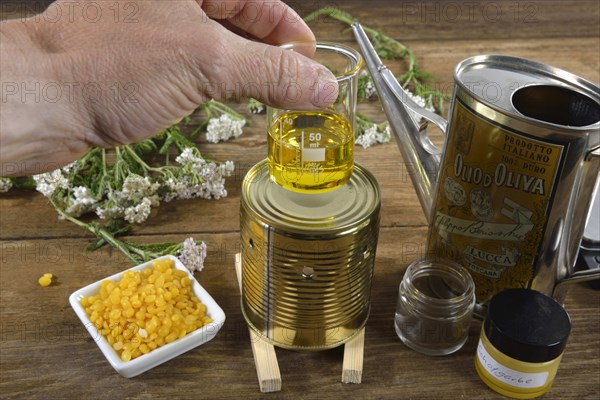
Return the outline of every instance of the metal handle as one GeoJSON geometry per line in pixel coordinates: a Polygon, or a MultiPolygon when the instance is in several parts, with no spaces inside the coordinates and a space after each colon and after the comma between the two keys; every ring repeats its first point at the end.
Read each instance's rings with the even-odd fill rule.
{"type": "MultiPolygon", "coordinates": [[[[586,172],[597,181],[581,190],[584,192],[582,197],[593,199],[597,196],[600,196],[600,177],[597,175],[600,168],[600,145],[591,149],[585,156],[585,162],[591,171],[586,172]]],[[[564,298],[567,288],[567,284],[583,282],[600,279],[600,268],[573,272],[570,275],[558,281],[553,288],[553,297],[560,299],[564,298]]],[[[586,208],[591,216],[592,208],[592,204],[586,205],[586,208]]],[[[593,217],[588,216],[585,219],[589,225],[591,221],[595,221],[593,217]]],[[[581,251],[580,243],[576,243],[577,248],[581,251]]]]}
{"type": "Polygon", "coordinates": [[[573,273],[570,277],[563,279],[557,283],[554,287],[552,297],[558,298],[562,297],[566,290],[566,285],[573,283],[577,283],[590,281],[600,279],[600,268],[596,270],[592,270],[578,271],[573,273]]]}

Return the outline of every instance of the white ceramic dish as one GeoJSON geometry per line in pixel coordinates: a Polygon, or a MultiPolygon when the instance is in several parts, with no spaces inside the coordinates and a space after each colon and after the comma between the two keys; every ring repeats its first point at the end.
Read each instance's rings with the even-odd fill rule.
{"type": "MultiPolygon", "coordinates": [[[[84,308],[80,302],[82,298],[99,293],[102,280],[108,279],[114,281],[119,281],[126,270],[91,284],[73,293],[69,298],[70,304],[104,355],[115,370],[124,377],[129,378],[136,376],[204,343],[212,339],[221,328],[225,320],[225,315],[222,309],[177,258],[172,256],[165,256],[158,259],[171,258],[176,268],[187,273],[192,283],[193,291],[197,297],[207,308],[206,312],[213,322],[188,334],[183,337],[161,347],[155,349],[146,354],[127,362],[122,361],[117,353],[108,342],[105,337],[100,334],[93,323],[89,319],[84,308]]],[[[152,261],[138,265],[126,271],[137,271],[142,270],[150,266],[152,261]]]]}

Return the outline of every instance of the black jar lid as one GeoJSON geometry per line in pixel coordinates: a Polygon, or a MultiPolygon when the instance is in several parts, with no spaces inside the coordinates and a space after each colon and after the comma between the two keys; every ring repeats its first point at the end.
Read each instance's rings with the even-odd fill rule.
{"type": "Polygon", "coordinates": [[[526,362],[545,362],[550,361],[561,355],[565,347],[571,328],[570,317],[563,307],[553,299],[536,291],[528,289],[508,289],[497,294],[491,299],[483,329],[490,343],[498,350],[509,357],[526,362]]]}

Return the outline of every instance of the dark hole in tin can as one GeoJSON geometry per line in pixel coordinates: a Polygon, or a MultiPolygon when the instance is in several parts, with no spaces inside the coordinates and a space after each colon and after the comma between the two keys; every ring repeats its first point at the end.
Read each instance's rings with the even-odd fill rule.
{"type": "Polygon", "coordinates": [[[307,279],[311,279],[313,278],[314,270],[313,268],[306,266],[305,266],[302,271],[302,274],[303,278],[307,279]]]}
{"type": "Polygon", "coordinates": [[[512,95],[512,102],[517,111],[525,116],[550,123],[568,126],[576,126],[581,127],[591,125],[600,121],[600,105],[595,101],[589,97],[576,91],[563,87],[548,85],[533,85],[519,89],[512,95]]]}

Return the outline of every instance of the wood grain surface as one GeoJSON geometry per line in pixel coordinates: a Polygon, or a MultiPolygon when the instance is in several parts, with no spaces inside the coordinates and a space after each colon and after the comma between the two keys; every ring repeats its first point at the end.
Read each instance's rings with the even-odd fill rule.
{"type": "MultiPolygon", "coordinates": [[[[137,227],[127,239],[141,242],[180,241],[190,236],[207,241],[209,248],[205,270],[195,276],[223,308],[228,319],[215,339],[133,379],[121,378],[109,365],[68,304],[68,296],[77,289],[131,266],[130,262],[118,252],[105,248],[93,253],[84,251],[91,235],[59,219],[42,195],[34,192],[14,190],[0,197],[0,397],[5,399],[120,398],[174,398],[215,399],[221,398],[324,399],[489,399],[502,398],[480,381],[474,369],[474,356],[481,322],[473,321],[467,343],[458,353],[444,357],[428,357],[407,349],[396,336],[393,325],[398,286],[407,265],[424,253],[427,224],[395,142],[356,151],[356,160],[371,170],[381,184],[382,216],[371,302],[371,314],[367,324],[362,385],[340,384],[343,349],[304,353],[276,349],[282,380],[282,392],[265,395],[259,392],[247,327],[242,316],[233,259],[239,251],[239,197],[241,181],[247,169],[266,156],[265,116],[257,115],[241,137],[218,146],[200,140],[200,150],[221,160],[233,160],[236,164],[236,175],[227,181],[228,198],[216,201],[194,200],[163,204],[144,225],[137,227]],[[36,281],[46,271],[58,277],[53,285],[43,289],[36,281]]],[[[341,1],[333,2],[312,1],[291,3],[302,16],[321,6],[334,5],[353,14],[365,24],[381,30],[413,48],[423,68],[435,75],[438,87],[451,92],[453,66],[471,55],[498,53],[525,57],[558,66],[598,83],[600,79],[600,4],[596,1],[341,1]]],[[[597,399],[600,394],[600,292],[582,283],[571,287],[565,304],[574,325],[554,386],[544,399],[597,399]]],[[[310,24],[318,39],[357,45],[342,24],[323,18],[310,24]]],[[[386,118],[377,102],[359,104],[359,110],[381,122],[386,118]]],[[[388,63],[398,73],[406,66],[401,62],[388,63]]],[[[13,9],[2,8],[4,15],[16,15],[13,9]]],[[[442,141],[438,132],[434,140],[442,141]]]]}

